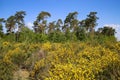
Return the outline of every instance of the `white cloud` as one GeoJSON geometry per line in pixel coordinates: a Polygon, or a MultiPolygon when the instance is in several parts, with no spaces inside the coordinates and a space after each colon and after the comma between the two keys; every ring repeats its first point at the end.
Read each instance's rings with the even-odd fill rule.
{"type": "Polygon", "coordinates": [[[33,29],[33,23],[32,22],[28,22],[27,24],[26,22],[26,26],[31,29],[33,29]]]}
{"type": "Polygon", "coordinates": [[[120,24],[107,24],[103,26],[109,26],[115,29],[116,30],[116,34],[115,35],[118,41],[120,41],[120,24]]]}

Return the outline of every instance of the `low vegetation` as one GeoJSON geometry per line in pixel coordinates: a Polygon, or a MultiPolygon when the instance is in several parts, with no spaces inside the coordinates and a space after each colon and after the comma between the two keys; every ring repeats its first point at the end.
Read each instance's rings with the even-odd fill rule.
{"type": "Polygon", "coordinates": [[[25,43],[15,43],[3,42],[2,46],[0,51],[2,51],[0,55],[1,59],[0,60],[0,75],[1,73],[0,79],[3,80],[7,80],[11,79],[12,80],[13,75],[15,75],[17,71],[19,75],[20,74],[19,70],[25,70],[29,73],[26,74],[30,76],[26,78],[28,79],[37,80],[41,79],[42,80],[51,80],[56,79],[54,80],[59,80],[63,79],[64,80],[68,79],[73,80],[71,79],[80,80],[105,80],[103,79],[110,80],[118,80],[120,79],[119,75],[120,77],[120,43],[118,42],[114,42],[112,43],[108,41],[106,43],[100,44],[96,42],[94,44],[88,41],[89,42],[78,42],[54,43],[49,42],[43,43],[29,43],[31,44],[25,43]]]}

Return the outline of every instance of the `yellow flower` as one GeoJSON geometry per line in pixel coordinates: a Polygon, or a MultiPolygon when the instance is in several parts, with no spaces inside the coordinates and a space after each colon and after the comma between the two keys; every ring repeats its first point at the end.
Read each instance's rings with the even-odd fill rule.
{"type": "Polygon", "coordinates": [[[7,46],[11,44],[8,42],[3,42],[2,46],[3,44],[3,46],[7,46]]]}
{"type": "Polygon", "coordinates": [[[44,50],[48,50],[51,49],[51,45],[50,42],[47,42],[43,44],[42,47],[44,50]]]}

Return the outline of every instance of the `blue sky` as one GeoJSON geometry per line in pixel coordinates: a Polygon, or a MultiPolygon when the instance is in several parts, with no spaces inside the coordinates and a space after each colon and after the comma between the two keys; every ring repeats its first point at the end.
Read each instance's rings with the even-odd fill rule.
{"type": "Polygon", "coordinates": [[[18,11],[22,10],[26,11],[27,15],[25,17],[25,23],[30,27],[32,26],[32,22],[35,20],[37,15],[42,11],[46,11],[50,13],[51,13],[52,17],[48,19],[48,21],[52,21],[56,20],[60,18],[61,18],[63,21],[69,12],[77,11],[79,13],[78,18],[80,20],[85,19],[87,14],[89,14],[89,12],[94,11],[98,12],[97,16],[99,17],[98,23],[98,27],[97,25],[96,28],[101,27],[105,26],[103,25],[108,25],[112,26],[116,29],[117,33],[116,35],[119,39],[120,41],[120,0],[0,0],[0,10],[1,10],[0,14],[0,18],[5,18],[6,20],[9,16],[14,15],[16,11],[18,11]]]}

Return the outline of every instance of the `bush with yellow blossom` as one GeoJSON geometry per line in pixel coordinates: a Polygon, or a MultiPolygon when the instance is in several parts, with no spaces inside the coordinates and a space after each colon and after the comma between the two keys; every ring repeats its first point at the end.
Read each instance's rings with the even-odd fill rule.
{"type": "MultiPolygon", "coordinates": [[[[29,43],[29,44],[25,42],[21,43],[17,42],[13,43],[15,42],[9,43],[11,42],[2,42],[2,44],[0,53],[0,75],[4,77],[6,75],[10,75],[10,79],[12,79],[13,74],[9,74],[9,70],[10,71],[12,72],[17,71],[12,68],[16,66],[18,66],[16,67],[22,69],[22,67],[26,67],[25,68],[30,74],[29,78],[33,80],[78,80],[119,80],[120,78],[120,42],[116,42],[109,44],[109,42],[107,42],[103,44],[95,43],[95,44],[88,42],[76,42],[70,43],[72,42],[60,43],[53,43],[49,42],[43,43],[29,43]],[[10,66],[5,66],[7,64],[10,66]],[[4,72],[6,71],[7,73],[5,74],[4,72]],[[1,69],[6,68],[3,70],[1,69]]],[[[1,76],[0,79],[3,79],[1,76]]]]}
{"type": "MultiPolygon", "coordinates": [[[[68,43],[64,44],[51,44],[51,49],[50,46],[48,52],[47,57],[37,62],[36,63],[32,72],[31,73],[32,78],[36,80],[42,79],[49,80],[116,80],[120,79],[119,74],[120,76],[120,56],[118,53],[120,45],[117,50],[112,50],[109,48],[107,48],[98,44],[98,45],[95,46],[89,45],[86,43],[68,43]],[[56,48],[52,48],[55,47],[56,45],[56,48]],[[58,46],[60,47],[57,47],[58,46]]],[[[120,43],[116,43],[116,44],[112,46],[115,46],[120,43]]]]}

